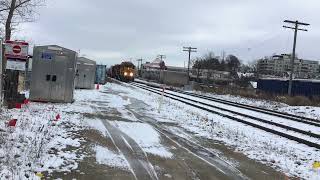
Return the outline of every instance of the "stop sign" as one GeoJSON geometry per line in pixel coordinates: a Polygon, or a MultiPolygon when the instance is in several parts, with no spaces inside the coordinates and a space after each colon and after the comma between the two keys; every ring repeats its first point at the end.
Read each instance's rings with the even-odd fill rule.
{"type": "Polygon", "coordinates": [[[28,50],[29,44],[27,42],[21,41],[14,41],[6,40],[5,42],[5,46],[4,53],[6,58],[9,59],[15,59],[24,60],[28,59],[28,50]]]}
{"type": "Polygon", "coordinates": [[[17,54],[21,52],[21,47],[19,45],[15,45],[15,47],[14,45],[12,51],[17,54]]]}

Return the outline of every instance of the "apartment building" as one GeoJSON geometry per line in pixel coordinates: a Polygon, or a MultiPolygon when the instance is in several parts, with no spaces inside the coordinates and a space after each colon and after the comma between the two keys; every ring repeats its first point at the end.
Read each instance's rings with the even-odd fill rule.
{"type": "MultiPolygon", "coordinates": [[[[284,76],[288,76],[290,71],[291,71],[291,55],[287,54],[283,54],[279,55],[274,55],[270,57],[266,57],[257,61],[257,69],[259,74],[261,74],[279,76],[283,77],[284,76]]],[[[318,61],[310,60],[306,60],[300,59],[296,57],[294,61],[294,74],[295,78],[315,78],[318,74],[319,76],[319,63],[318,61]]]]}

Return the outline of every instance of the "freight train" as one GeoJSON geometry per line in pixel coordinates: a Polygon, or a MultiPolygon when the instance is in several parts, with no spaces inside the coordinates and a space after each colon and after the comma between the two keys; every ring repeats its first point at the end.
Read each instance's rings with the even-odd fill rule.
{"type": "Polygon", "coordinates": [[[123,63],[112,66],[109,70],[109,76],[113,78],[118,79],[118,80],[127,82],[134,81],[135,75],[135,67],[133,63],[129,62],[121,62],[123,63]]]}

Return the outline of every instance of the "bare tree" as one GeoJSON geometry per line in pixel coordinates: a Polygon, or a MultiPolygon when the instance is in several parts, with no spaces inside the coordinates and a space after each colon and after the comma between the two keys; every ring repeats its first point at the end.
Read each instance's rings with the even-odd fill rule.
{"type": "Polygon", "coordinates": [[[199,78],[200,74],[200,70],[203,68],[202,63],[203,65],[203,60],[200,58],[198,57],[196,58],[191,61],[192,65],[192,69],[196,71],[197,75],[196,79],[198,83],[200,81],[199,78]]]}
{"type": "MultiPolygon", "coordinates": [[[[31,22],[35,21],[37,16],[37,7],[45,5],[45,0],[0,0],[0,21],[1,37],[5,36],[5,40],[11,40],[12,33],[17,27],[20,23],[31,22]]],[[[13,97],[17,96],[17,84],[11,82],[18,82],[18,74],[20,73],[11,70],[5,71],[7,62],[6,57],[5,59],[3,55],[2,68],[2,72],[6,72],[1,79],[0,83],[4,84],[5,95],[5,101],[13,97]],[[3,78],[4,83],[2,81],[3,78]]],[[[4,50],[4,47],[1,48],[4,50]]]]}
{"type": "Polygon", "coordinates": [[[17,27],[20,23],[31,22],[35,21],[36,19],[37,12],[36,11],[37,7],[42,6],[45,4],[45,0],[0,0],[0,20],[2,27],[2,33],[4,33],[5,39],[6,40],[10,40],[12,35],[13,30],[17,27]]]}
{"type": "Polygon", "coordinates": [[[227,65],[228,67],[230,72],[236,72],[239,68],[241,64],[240,60],[235,56],[233,55],[228,55],[227,58],[226,63],[227,61],[227,65]]]}

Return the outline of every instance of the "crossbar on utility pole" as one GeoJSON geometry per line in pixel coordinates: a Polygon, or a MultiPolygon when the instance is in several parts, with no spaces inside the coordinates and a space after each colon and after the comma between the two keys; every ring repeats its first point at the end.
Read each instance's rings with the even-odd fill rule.
{"type": "Polygon", "coordinates": [[[162,54],[158,55],[158,57],[159,57],[162,62],[165,57],[166,59],[166,56],[164,55],[160,55],[162,54]]]}
{"type": "Polygon", "coordinates": [[[191,52],[197,52],[197,48],[189,47],[183,47],[183,51],[189,52],[188,53],[188,69],[187,69],[188,83],[190,80],[190,73],[189,75],[190,70],[190,66],[191,52]]]}
{"type": "MultiPolygon", "coordinates": [[[[163,61],[164,58],[165,60],[166,56],[167,55],[160,55],[162,54],[158,55],[158,56],[160,59],[160,63],[163,61]]],[[[164,68],[160,66],[160,70],[164,70],[161,68],[164,68]]],[[[161,64],[159,64],[159,65],[160,65],[161,64]]]]}
{"type": "Polygon", "coordinates": [[[282,27],[289,29],[294,29],[294,36],[293,49],[291,57],[291,62],[290,67],[291,69],[289,82],[288,91],[288,95],[291,96],[292,94],[292,86],[293,82],[292,82],[294,70],[294,66],[295,54],[296,49],[297,33],[299,31],[307,31],[307,29],[302,29],[297,27],[302,26],[309,26],[310,24],[297,21],[285,20],[284,23],[287,23],[294,24],[294,27],[284,26],[282,27]]]}

